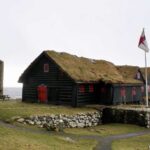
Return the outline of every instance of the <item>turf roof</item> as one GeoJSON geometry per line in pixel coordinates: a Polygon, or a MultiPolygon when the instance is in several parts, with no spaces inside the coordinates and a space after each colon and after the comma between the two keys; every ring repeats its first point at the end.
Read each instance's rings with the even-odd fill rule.
{"type": "Polygon", "coordinates": [[[135,74],[136,75],[138,67],[134,67],[124,66],[116,67],[113,63],[103,60],[94,60],[82,57],[77,57],[77,56],[66,53],[60,53],[53,51],[45,51],[45,53],[59,65],[63,70],[65,72],[73,79],[78,82],[97,82],[102,81],[106,83],[141,83],[141,81],[137,80],[134,79],[135,74]]]}
{"type": "Polygon", "coordinates": [[[26,76],[32,67],[40,57],[40,56],[44,55],[48,56],[48,58],[53,60],[66,74],[76,82],[102,82],[100,81],[107,83],[130,83],[128,84],[137,83],[143,83],[140,81],[135,79],[135,76],[139,68],[140,67],[130,66],[116,66],[112,63],[104,60],[96,60],[82,57],[78,57],[74,55],[73,55],[63,52],[60,53],[55,51],[50,50],[46,50],[48,51],[45,51],[33,61],[30,65],[24,72],[19,79],[19,82],[22,82],[24,77],[26,76]]]}
{"type": "Polygon", "coordinates": [[[131,66],[125,65],[123,66],[117,66],[117,68],[120,73],[123,77],[125,83],[142,83],[142,81],[136,79],[136,75],[140,68],[137,66],[131,66]]]}
{"type": "MultiPolygon", "coordinates": [[[[140,69],[140,70],[143,76],[143,77],[145,81],[145,68],[143,67],[141,68],[140,69]]],[[[149,80],[150,78],[150,67],[147,67],[147,74],[149,80]]]]}

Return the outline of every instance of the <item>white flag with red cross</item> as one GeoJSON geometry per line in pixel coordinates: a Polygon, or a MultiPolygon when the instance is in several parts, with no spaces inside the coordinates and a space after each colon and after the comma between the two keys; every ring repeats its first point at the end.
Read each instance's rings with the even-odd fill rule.
{"type": "Polygon", "coordinates": [[[138,47],[142,49],[146,52],[149,52],[148,44],[147,43],[145,35],[144,28],[140,37],[138,47]]]}

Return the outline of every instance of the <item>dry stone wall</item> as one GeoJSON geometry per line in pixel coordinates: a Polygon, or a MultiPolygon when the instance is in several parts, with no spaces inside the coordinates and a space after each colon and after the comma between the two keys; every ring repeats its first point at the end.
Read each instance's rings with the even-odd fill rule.
{"type": "Polygon", "coordinates": [[[142,126],[146,126],[144,127],[150,128],[150,111],[149,111],[145,109],[146,110],[130,109],[125,109],[121,108],[123,109],[109,108],[105,108],[103,111],[103,118],[102,116],[103,123],[121,123],[136,124],[142,126]]]}
{"type": "Polygon", "coordinates": [[[39,127],[43,127],[48,129],[49,130],[57,130],[65,128],[82,128],[96,126],[101,124],[102,123],[121,123],[136,124],[142,126],[146,126],[144,127],[150,128],[150,111],[141,110],[129,109],[108,108],[104,108],[104,109],[99,111],[87,113],[79,113],[74,115],[56,114],[47,115],[39,116],[32,116],[25,118],[18,117],[13,119],[21,123],[33,125],[38,125],[39,127]]]}
{"type": "Polygon", "coordinates": [[[75,115],[70,115],[60,114],[62,115],[55,114],[57,115],[52,114],[47,116],[48,115],[42,116],[31,116],[27,118],[18,118],[17,121],[21,123],[33,125],[38,125],[40,127],[44,127],[50,130],[56,130],[60,128],[82,128],[96,126],[100,124],[101,124],[101,120],[102,114],[101,112],[92,112],[90,113],[79,113],[75,115]]]}

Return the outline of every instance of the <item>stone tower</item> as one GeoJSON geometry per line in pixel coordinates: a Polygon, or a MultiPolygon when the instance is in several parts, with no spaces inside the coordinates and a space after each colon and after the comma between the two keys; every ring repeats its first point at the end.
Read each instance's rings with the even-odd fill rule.
{"type": "Polygon", "coordinates": [[[3,74],[4,66],[4,62],[0,60],[0,95],[3,95],[3,74]]]}

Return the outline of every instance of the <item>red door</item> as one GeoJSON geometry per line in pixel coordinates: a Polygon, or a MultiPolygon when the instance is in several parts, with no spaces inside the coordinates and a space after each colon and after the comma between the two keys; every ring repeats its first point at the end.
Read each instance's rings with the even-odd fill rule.
{"type": "Polygon", "coordinates": [[[38,101],[44,103],[46,103],[48,98],[47,91],[47,86],[43,85],[38,86],[38,90],[37,88],[38,92],[38,101]]]}

